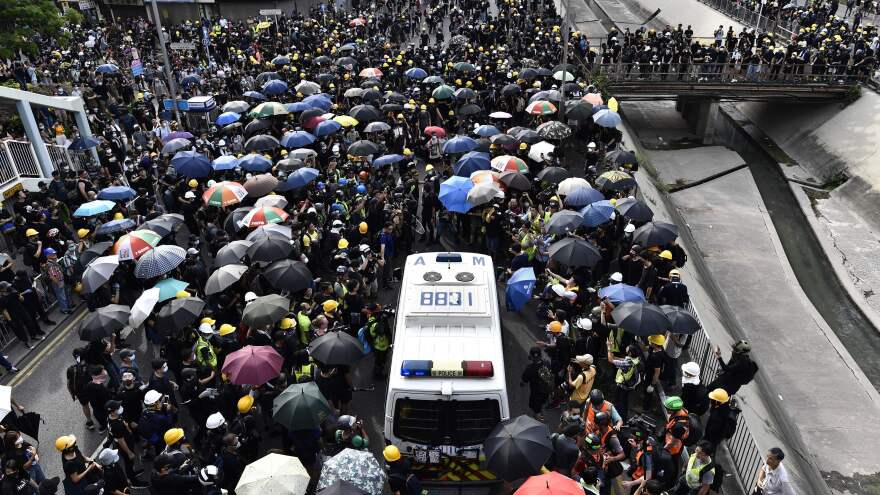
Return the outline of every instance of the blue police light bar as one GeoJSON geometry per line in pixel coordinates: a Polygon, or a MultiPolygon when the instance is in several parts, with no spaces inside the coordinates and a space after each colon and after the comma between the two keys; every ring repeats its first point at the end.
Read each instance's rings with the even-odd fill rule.
{"type": "Polygon", "coordinates": [[[401,376],[406,377],[426,377],[431,376],[431,370],[433,366],[433,362],[430,360],[404,360],[401,365],[401,376]]]}

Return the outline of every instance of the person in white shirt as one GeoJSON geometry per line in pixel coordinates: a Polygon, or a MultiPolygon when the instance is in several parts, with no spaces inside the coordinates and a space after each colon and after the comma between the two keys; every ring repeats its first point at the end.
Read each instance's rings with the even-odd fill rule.
{"type": "Polygon", "coordinates": [[[759,471],[756,486],[755,494],[760,495],[795,495],[795,492],[786,469],[782,462],[785,457],[784,453],[778,446],[770,449],[766,455],[765,462],[759,471]]]}

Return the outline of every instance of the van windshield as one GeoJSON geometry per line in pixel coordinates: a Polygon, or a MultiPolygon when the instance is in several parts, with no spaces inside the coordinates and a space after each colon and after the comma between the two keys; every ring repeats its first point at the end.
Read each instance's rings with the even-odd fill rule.
{"type": "Polygon", "coordinates": [[[425,445],[444,445],[465,446],[482,444],[490,432],[500,421],[500,410],[498,400],[490,399],[469,401],[417,400],[404,398],[396,400],[394,415],[394,435],[402,440],[425,445]]]}

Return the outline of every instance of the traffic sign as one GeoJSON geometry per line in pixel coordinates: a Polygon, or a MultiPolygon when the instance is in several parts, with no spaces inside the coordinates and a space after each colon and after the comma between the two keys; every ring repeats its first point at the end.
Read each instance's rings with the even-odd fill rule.
{"type": "Polygon", "coordinates": [[[196,50],[196,45],[192,42],[173,42],[169,44],[169,48],[173,50],[196,50]]]}
{"type": "Polygon", "coordinates": [[[279,9],[260,9],[258,14],[265,16],[278,16],[282,14],[282,11],[279,9]]]}
{"type": "MultiPolygon", "coordinates": [[[[178,110],[183,111],[188,111],[189,107],[187,100],[181,99],[177,101],[178,105],[178,110]]],[[[167,98],[163,100],[163,107],[165,110],[169,110],[173,109],[173,99],[167,98]]]]}

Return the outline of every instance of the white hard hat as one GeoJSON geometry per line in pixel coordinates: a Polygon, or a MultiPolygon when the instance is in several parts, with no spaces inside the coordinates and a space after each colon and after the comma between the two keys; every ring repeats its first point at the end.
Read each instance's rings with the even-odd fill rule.
{"type": "Polygon", "coordinates": [[[201,323],[198,328],[198,329],[200,333],[209,334],[213,334],[214,330],[211,324],[207,323],[201,323]]]}
{"type": "Polygon", "coordinates": [[[592,329],[592,320],[587,317],[583,317],[575,320],[575,326],[583,330],[587,330],[588,331],[592,329]]]}
{"type": "Polygon", "coordinates": [[[700,369],[699,365],[695,362],[688,362],[681,365],[682,375],[682,382],[685,384],[699,384],[700,380],[699,376],[700,374],[700,369]]]}
{"type": "Polygon", "coordinates": [[[214,429],[218,428],[226,423],[226,420],[220,412],[215,412],[208,417],[206,423],[206,427],[209,429],[214,429]]]}
{"type": "Polygon", "coordinates": [[[611,281],[618,283],[622,282],[623,278],[621,273],[619,272],[614,272],[609,277],[611,281]]]}
{"type": "Polygon", "coordinates": [[[592,149],[597,147],[595,142],[590,142],[589,144],[588,142],[587,148],[592,149]]]}
{"type": "Polygon", "coordinates": [[[196,197],[194,192],[192,191],[187,191],[184,196],[185,199],[193,199],[196,197]]]}
{"type": "Polygon", "coordinates": [[[245,302],[249,302],[254,300],[257,299],[257,295],[253,292],[247,292],[244,298],[245,302]]]}
{"type": "Polygon", "coordinates": [[[555,284],[551,286],[552,291],[559,297],[563,297],[565,293],[565,288],[563,285],[559,284],[555,284]]]}
{"type": "Polygon", "coordinates": [[[148,406],[152,405],[159,401],[162,397],[161,393],[155,390],[150,390],[145,393],[144,399],[144,404],[148,406]]]}
{"type": "Polygon", "coordinates": [[[624,231],[626,233],[633,233],[635,230],[635,225],[631,223],[629,223],[625,226],[624,231]]]}

